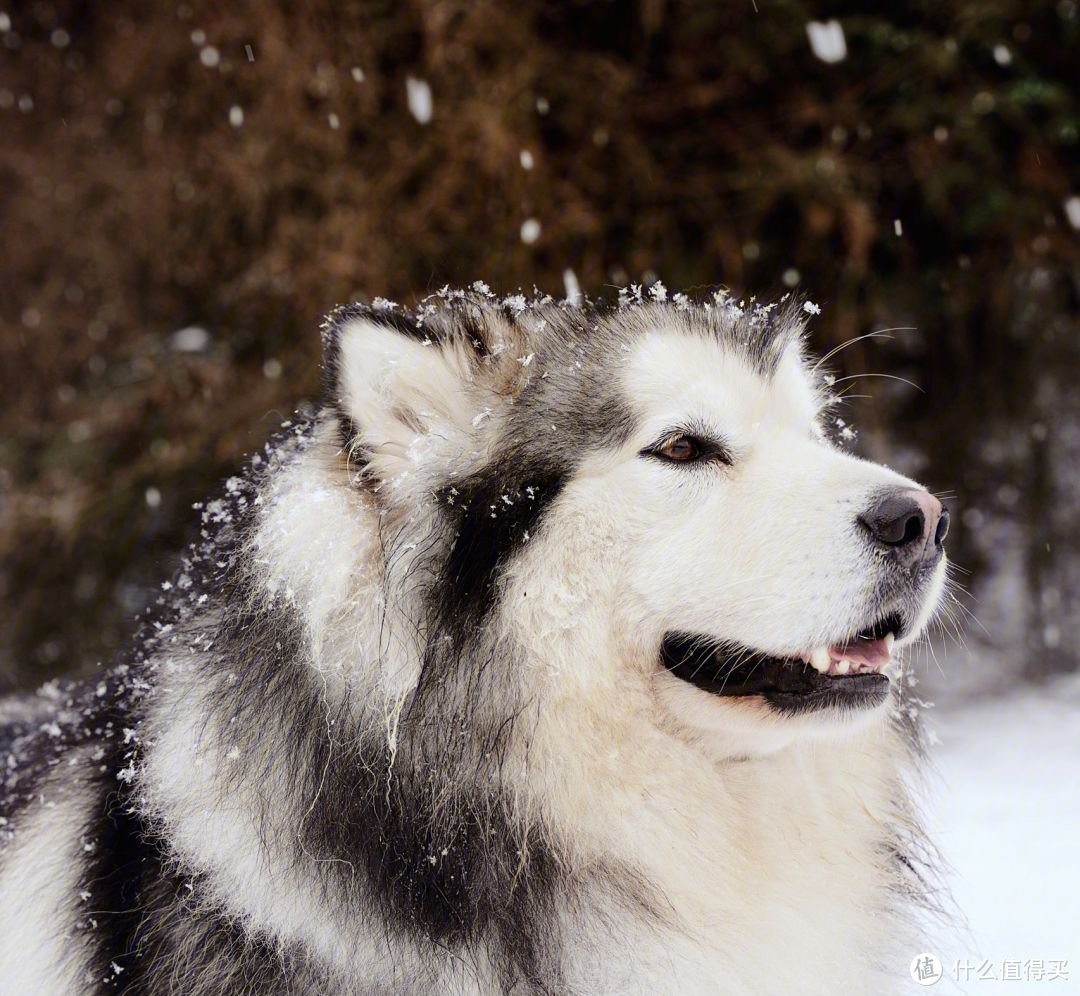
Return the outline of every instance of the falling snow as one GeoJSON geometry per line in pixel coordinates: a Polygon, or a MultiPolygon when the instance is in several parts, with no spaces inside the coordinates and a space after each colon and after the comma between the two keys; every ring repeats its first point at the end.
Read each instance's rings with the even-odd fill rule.
{"type": "Polygon", "coordinates": [[[847,55],[846,39],[840,22],[834,19],[823,22],[811,21],[805,27],[812,51],[817,58],[826,63],[837,63],[843,61],[847,55]]]}
{"type": "Polygon", "coordinates": [[[579,306],[583,299],[579,281],[572,268],[566,268],[563,272],[563,281],[566,301],[573,306],[579,306]]]}
{"type": "Polygon", "coordinates": [[[539,239],[541,232],[541,224],[536,218],[529,218],[522,223],[520,233],[521,240],[528,245],[534,243],[539,239]]]}
{"type": "Polygon", "coordinates": [[[430,86],[425,80],[410,76],[406,80],[406,90],[408,107],[415,120],[424,126],[430,123],[433,117],[433,98],[430,86]]]}
{"type": "Polygon", "coordinates": [[[171,338],[171,347],[178,352],[187,352],[191,353],[200,352],[206,349],[210,341],[210,335],[206,329],[196,326],[189,326],[174,333],[171,338]]]}
{"type": "Polygon", "coordinates": [[[1064,209],[1068,220],[1071,226],[1075,229],[1080,230],[1080,196],[1073,195],[1069,197],[1064,204],[1064,209]]]}

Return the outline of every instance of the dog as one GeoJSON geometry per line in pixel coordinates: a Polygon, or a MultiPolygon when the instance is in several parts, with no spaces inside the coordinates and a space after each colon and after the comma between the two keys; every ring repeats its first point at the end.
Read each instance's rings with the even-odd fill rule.
{"type": "Polygon", "coordinates": [[[323,401],[294,420],[202,509],[198,536],[126,656],[100,679],[4,704],[0,894],[0,992],[14,996],[98,993],[155,994],[881,994],[901,988],[930,890],[930,852],[906,784],[919,752],[904,700],[900,651],[925,631],[945,591],[947,511],[918,483],[847,452],[835,432],[832,380],[806,356],[805,323],[817,306],[790,296],[771,305],[631,287],[609,304],[559,302],[541,295],[499,298],[482,284],[432,295],[411,311],[383,299],[338,309],[325,321],[323,401]]]}

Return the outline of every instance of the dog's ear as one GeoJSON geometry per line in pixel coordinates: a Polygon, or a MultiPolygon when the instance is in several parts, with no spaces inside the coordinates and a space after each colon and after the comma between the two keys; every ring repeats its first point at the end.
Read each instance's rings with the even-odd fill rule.
{"type": "Polygon", "coordinates": [[[326,342],[326,390],[341,423],[348,454],[364,464],[369,475],[385,481],[399,476],[417,461],[422,440],[459,437],[469,422],[470,373],[466,359],[452,343],[440,344],[400,324],[381,321],[377,313],[361,312],[337,318],[326,342]]]}
{"type": "Polygon", "coordinates": [[[444,467],[460,468],[483,452],[485,439],[505,407],[512,405],[537,371],[531,364],[535,336],[547,323],[536,315],[522,322],[521,307],[514,308],[487,295],[470,293],[431,301],[416,312],[352,306],[332,314],[325,325],[324,397],[336,409],[348,455],[364,465],[366,474],[384,482],[399,479],[403,473],[417,471],[423,458],[437,452],[444,467]]]}

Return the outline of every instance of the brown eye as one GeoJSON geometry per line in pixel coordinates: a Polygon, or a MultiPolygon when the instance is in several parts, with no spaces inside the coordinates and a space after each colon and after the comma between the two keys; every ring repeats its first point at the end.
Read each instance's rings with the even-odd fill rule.
{"type": "Polygon", "coordinates": [[[691,462],[701,458],[703,451],[701,444],[691,436],[679,435],[668,440],[655,451],[658,456],[674,462],[691,462]]]}
{"type": "Polygon", "coordinates": [[[691,464],[711,462],[718,462],[730,466],[733,460],[727,447],[714,439],[704,438],[689,433],[675,431],[640,452],[640,456],[678,464],[691,464]]]}

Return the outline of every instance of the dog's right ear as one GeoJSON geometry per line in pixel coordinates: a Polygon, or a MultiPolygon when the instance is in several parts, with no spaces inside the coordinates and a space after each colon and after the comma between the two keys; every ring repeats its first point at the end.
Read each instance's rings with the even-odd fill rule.
{"type": "Polygon", "coordinates": [[[454,443],[469,434],[475,389],[469,357],[459,343],[422,338],[404,323],[398,327],[379,313],[365,310],[334,316],[326,329],[325,391],[341,422],[347,451],[364,462],[367,474],[386,482],[414,469],[428,444],[454,443]]]}

